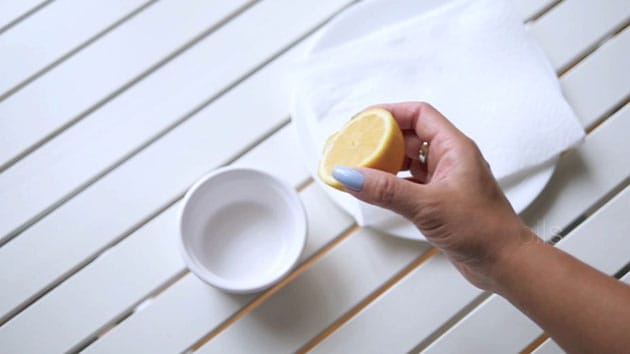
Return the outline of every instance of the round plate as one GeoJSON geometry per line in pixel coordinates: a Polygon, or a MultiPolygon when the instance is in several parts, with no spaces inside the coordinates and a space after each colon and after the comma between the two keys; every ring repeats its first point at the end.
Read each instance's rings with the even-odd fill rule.
{"type": "MultiPolygon", "coordinates": [[[[441,0],[376,0],[359,3],[349,8],[337,16],[326,25],[312,41],[306,53],[307,57],[320,51],[332,48],[358,38],[389,25],[405,20],[411,17],[430,10],[445,3],[441,0]]],[[[503,190],[516,212],[520,213],[538,196],[550,179],[559,158],[555,158],[542,165],[523,173],[517,174],[500,182],[503,190]]],[[[418,239],[417,235],[412,235],[407,231],[391,230],[393,235],[406,238],[418,239]]],[[[298,131],[308,129],[302,119],[295,119],[298,131]]],[[[302,114],[313,115],[312,109],[300,103],[297,110],[308,110],[302,114]]],[[[342,208],[348,206],[341,203],[342,208]]]]}

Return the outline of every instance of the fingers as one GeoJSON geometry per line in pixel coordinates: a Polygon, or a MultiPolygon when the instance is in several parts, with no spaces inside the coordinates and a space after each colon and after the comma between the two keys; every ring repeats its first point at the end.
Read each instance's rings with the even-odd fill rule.
{"type": "Polygon", "coordinates": [[[417,211],[422,206],[422,194],[424,186],[404,179],[399,178],[391,174],[377,170],[366,168],[357,168],[337,167],[333,172],[333,176],[346,187],[347,192],[361,200],[374,205],[389,209],[408,218],[413,221],[417,211]]]}
{"type": "Polygon", "coordinates": [[[423,140],[419,138],[416,134],[410,131],[405,131],[403,132],[405,144],[405,153],[407,157],[413,160],[419,160],[419,152],[421,148],[423,140]]]}
{"type": "Polygon", "coordinates": [[[406,156],[404,165],[402,170],[409,170],[416,180],[421,181],[421,183],[426,183],[427,177],[427,165],[419,162],[419,153],[422,143],[422,141],[416,134],[409,131],[404,131],[405,148],[405,152],[406,156]]]}
{"type": "Polygon", "coordinates": [[[419,181],[421,183],[428,183],[429,176],[426,164],[421,163],[417,160],[412,160],[411,164],[410,162],[409,170],[415,180],[419,181]]]}
{"type": "Polygon", "coordinates": [[[439,135],[463,135],[460,131],[438,111],[428,103],[422,102],[404,102],[402,103],[381,104],[377,106],[387,110],[392,113],[398,124],[401,130],[410,130],[415,132],[419,139],[427,141],[431,143],[434,138],[439,135]]]}
{"type": "MultiPolygon", "coordinates": [[[[426,163],[426,168],[429,172],[434,171],[439,161],[450,153],[454,156],[458,156],[463,152],[469,150],[470,140],[439,112],[428,103],[420,102],[405,102],[401,103],[382,104],[378,106],[391,112],[405,135],[405,152],[407,157],[413,160],[418,160],[418,154],[421,146],[424,141],[429,142],[429,152],[426,163]]],[[[424,175],[426,180],[427,173],[422,171],[422,169],[416,168],[415,171],[418,177],[424,175]]],[[[410,170],[414,163],[409,163],[410,170]]]]}

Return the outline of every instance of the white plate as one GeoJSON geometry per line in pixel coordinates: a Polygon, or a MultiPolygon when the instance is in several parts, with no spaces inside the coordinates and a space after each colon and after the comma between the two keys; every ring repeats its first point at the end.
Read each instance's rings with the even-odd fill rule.
{"type": "Polygon", "coordinates": [[[202,280],[222,290],[237,293],[248,293],[260,291],[272,285],[288,274],[297,262],[304,248],[307,229],[305,210],[295,190],[283,182],[263,172],[245,168],[222,168],[211,172],[192,186],[185,196],[180,214],[180,250],[189,269],[202,280]]]}
{"type": "MultiPolygon", "coordinates": [[[[314,38],[306,55],[313,54],[326,49],[330,49],[384,27],[407,19],[413,16],[429,10],[445,2],[440,0],[376,0],[361,2],[349,8],[336,17],[314,38]]],[[[528,172],[514,176],[500,183],[507,197],[516,211],[520,213],[538,196],[550,179],[554,171],[558,159],[556,158],[528,172]]],[[[300,113],[307,115],[313,115],[312,109],[298,102],[295,114],[295,124],[302,137],[308,130],[305,120],[300,118],[300,113]]],[[[417,239],[417,236],[410,236],[408,231],[397,232],[397,230],[390,230],[394,236],[417,239]]],[[[335,201],[339,202],[339,198],[332,197],[335,201]]],[[[341,203],[342,208],[348,206],[341,203]]]]}

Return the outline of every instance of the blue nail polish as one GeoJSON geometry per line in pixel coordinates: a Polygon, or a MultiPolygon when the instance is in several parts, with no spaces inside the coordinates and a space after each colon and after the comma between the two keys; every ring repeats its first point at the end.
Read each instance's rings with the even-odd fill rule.
{"type": "Polygon", "coordinates": [[[346,187],[350,189],[355,191],[359,191],[363,188],[364,182],[364,176],[359,172],[351,168],[343,166],[338,166],[333,169],[332,174],[334,178],[346,187]]]}

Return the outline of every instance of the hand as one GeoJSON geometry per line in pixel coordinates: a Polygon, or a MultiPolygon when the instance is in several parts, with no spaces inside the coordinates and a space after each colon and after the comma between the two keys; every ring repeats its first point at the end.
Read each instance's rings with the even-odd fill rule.
{"type": "Polygon", "coordinates": [[[389,209],[405,217],[416,225],[430,243],[443,250],[460,272],[473,284],[483,289],[493,290],[495,274],[502,260],[523,244],[541,242],[520,220],[497,184],[488,165],[475,143],[461,132],[429,104],[417,102],[378,105],[392,113],[404,134],[406,149],[406,159],[404,169],[409,169],[413,177],[406,180],[375,169],[338,167],[333,172],[333,176],[343,184],[348,192],[363,201],[389,209]],[[418,155],[423,140],[430,144],[426,164],[420,163],[418,155]]]}
{"type": "Polygon", "coordinates": [[[400,103],[380,106],[391,112],[404,132],[407,158],[404,168],[408,168],[413,175],[412,179],[401,179],[387,173],[367,168],[353,169],[342,167],[333,170],[333,176],[346,187],[348,192],[364,201],[390,209],[404,216],[415,224],[432,244],[442,249],[462,274],[477,287],[499,293],[540,325],[548,333],[568,352],[625,352],[630,345],[630,287],[594,269],[556,248],[543,242],[522,223],[499,188],[477,146],[431,106],[425,103],[400,103]],[[426,165],[419,162],[418,153],[423,140],[431,143],[426,165]]]}

